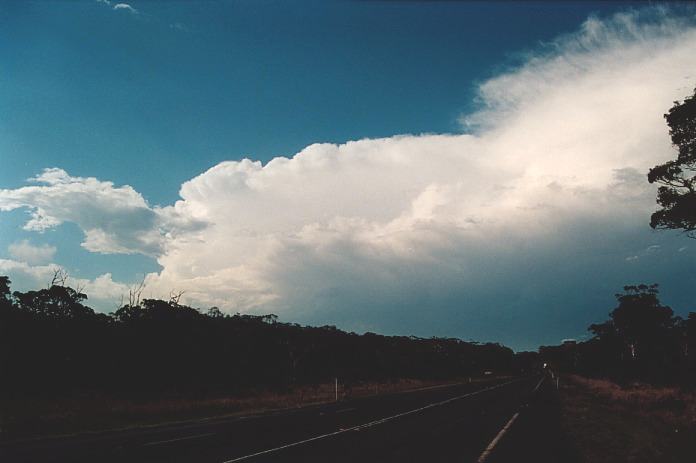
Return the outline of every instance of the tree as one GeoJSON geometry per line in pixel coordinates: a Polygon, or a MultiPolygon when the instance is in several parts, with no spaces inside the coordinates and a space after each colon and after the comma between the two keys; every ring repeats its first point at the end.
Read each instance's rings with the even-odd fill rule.
{"type": "Polygon", "coordinates": [[[66,319],[87,318],[94,315],[94,311],[82,303],[87,299],[86,295],[70,287],[58,285],[53,285],[49,288],[36,291],[28,291],[23,293],[16,291],[14,295],[20,308],[28,312],[44,317],[54,319],[66,319]]]}
{"type": "Polygon", "coordinates": [[[670,382],[678,374],[680,359],[682,355],[678,333],[680,319],[674,316],[671,308],[662,304],[659,299],[658,285],[642,285],[624,286],[624,292],[616,295],[618,306],[610,313],[611,321],[602,325],[594,325],[590,328],[600,338],[609,336],[614,338],[614,342],[610,343],[612,349],[619,349],[620,369],[617,373],[654,382],[670,382]]]}
{"type": "Polygon", "coordinates": [[[207,312],[207,316],[210,318],[215,319],[220,318],[224,318],[224,314],[222,312],[217,306],[212,306],[207,312]]]}
{"type": "Polygon", "coordinates": [[[12,297],[10,287],[11,282],[8,276],[0,276],[0,308],[5,309],[10,309],[12,306],[12,297]]]}
{"type": "Polygon", "coordinates": [[[653,229],[683,229],[691,238],[696,237],[696,88],[693,95],[688,97],[682,102],[675,102],[673,107],[664,116],[670,129],[669,133],[673,144],[678,150],[677,158],[652,168],[648,174],[648,182],[660,184],[657,196],[657,203],[663,208],[652,214],[650,224],[653,229]]]}
{"type": "Polygon", "coordinates": [[[690,312],[687,319],[684,320],[686,343],[685,355],[690,358],[696,357],[696,312],[690,312]]]}
{"type": "Polygon", "coordinates": [[[639,359],[648,349],[653,349],[662,343],[674,323],[672,308],[661,304],[658,298],[658,284],[648,285],[641,284],[637,286],[624,286],[624,293],[615,295],[619,303],[610,315],[614,326],[619,335],[624,341],[630,352],[633,359],[639,359]]]}

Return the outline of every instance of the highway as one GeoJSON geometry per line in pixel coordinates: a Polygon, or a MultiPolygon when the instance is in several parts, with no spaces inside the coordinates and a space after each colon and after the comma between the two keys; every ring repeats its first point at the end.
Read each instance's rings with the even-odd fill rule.
{"type": "Polygon", "coordinates": [[[0,448],[0,462],[196,462],[231,463],[240,461],[252,463],[270,462],[475,462],[516,413],[520,413],[508,427],[509,436],[501,436],[499,450],[493,448],[485,462],[512,461],[528,461],[518,458],[525,452],[535,453],[537,461],[552,460],[556,455],[542,456],[544,447],[536,443],[537,438],[549,439],[548,430],[534,429],[545,425],[536,409],[543,409],[544,391],[551,387],[540,383],[541,376],[431,388],[247,416],[230,417],[151,427],[3,444],[0,448]]]}

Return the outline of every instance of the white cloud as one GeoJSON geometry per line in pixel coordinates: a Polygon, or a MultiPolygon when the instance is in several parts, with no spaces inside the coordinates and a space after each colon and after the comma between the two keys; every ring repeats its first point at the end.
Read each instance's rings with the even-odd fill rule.
{"type": "Polygon", "coordinates": [[[66,221],[77,223],[85,232],[86,238],[83,246],[90,251],[108,253],[125,253],[138,251],[147,254],[157,254],[161,252],[161,237],[156,228],[156,215],[140,194],[128,186],[114,187],[112,183],[100,181],[94,178],[71,177],[62,169],[50,168],[30,181],[40,184],[11,190],[0,190],[0,210],[5,211],[26,207],[32,211],[32,218],[24,226],[25,230],[40,231],[55,227],[66,221]]]}
{"type": "Polygon", "coordinates": [[[97,3],[101,3],[109,7],[113,10],[118,11],[118,10],[125,11],[129,12],[133,14],[137,14],[140,12],[129,4],[125,3],[118,3],[114,4],[111,0],[96,0],[97,3]]]}
{"type": "MultiPolygon", "coordinates": [[[[150,284],[183,285],[197,301],[240,309],[255,307],[298,310],[329,305],[332,291],[354,285],[356,291],[374,291],[378,298],[390,298],[384,287],[409,288],[423,284],[437,287],[441,284],[464,285],[479,279],[474,261],[487,257],[504,262],[521,247],[576,246],[578,224],[595,223],[600,230],[646,227],[656,191],[646,182],[645,174],[650,167],[673,156],[662,113],[695,81],[685,81],[696,64],[696,31],[659,12],[657,19],[641,23],[640,13],[619,15],[611,21],[588,20],[581,32],[553,43],[554,52],[530,58],[527,64],[481,85],[483,110],[467,119],[478,127],[475,135],[425,135],[354,141],[343,145],[315,144],[290,158],[277,158],[265,165],[247,160],[221,163],[181,186],[181,199],[173,208],[180,215],[210,223],[206,230],[174,240],[159,260],[164,269],[150,284]]],[[[602,233],[595,231],[594,240],[603,240],[602,233]]]]}
{"type": "Polygon", "coordinates": [[[178,22],[174,23],[170,23],[168,28],[179,31],[188,32],[188,28],[183,24],[178,22]]]}
{"type": "Polygon", "coordinates": [[[8,211],[25,207],[31,210],[31,219],[23,227],[28,230],[41,232],[67,222],[76,223],[86,233],[82,246],[90,251],[100,253],[139,253],[154,256],[162,254],[165,238],[175,232],[170,229],[170,223],[182,230],[196,225],[192,223],[185,223],[172,212],[163,212],[157,208],[151,208],[140,194],[129,186],[114,187],[113,183],[90,178],[72,177],[62,169],[52,168],[29,180],[40,185],[27,186],[12,190],[0,189],[0,211],[8,211]]]}
{"type": "Polygon", "coordinates": [[[559,269],[544,268],[559,255],[568,256],[570,278],[587,279],[585,265],[608,271],[603,262],[621,262],[631,249],[611,250],[623,241],[644,249],[656,240],[645,235],[656,192],[646,181],[647,169],[674,156],[662,115],[675,99],[683,98],[694,87],[693,70],[696,65],[696,29],[655,9],[605,20],[589,19],[578,33],[560,39],[522,65],[481,85],[482,110],[461,120],[475,129],[474,134],[408,135],[353,141],[342,145],[315,144],[290,157],[277,157],[265,165],[249,160],[223,162],[181,185],[181,200],[169,207],[151,208],[135,190],[90,178],[76,178],[54,168],[36,178],[42,185],[0,191],[0,211],[28,206],[35,215],[26,228],[39,230],[72,220],[86,232],[85,248],[98,252],[139,252],[156,256],[163,270],[146,278],[151,292],[166,295],[172,288],[186,290],[187,303],[241,310],[275,311],[292,319],[342,311],[353,325],[368,328],[387,318],[399,319],[399,310],[408,305],[435,310],[453,300],[473,315],[513,281],[521,282],[505,313],[514,312],[518,300],[533,300],[559,269]]]}
{"type": "Polygon", "coordinates": [[[113,6],[114,11],[115,10],[120,10],[127,11],[131,13],[136,14],[139,12],[129,4],[125,3],[118,3],[113,6]]]}
{"type": "Polygon", "coordinates": [[[14,258],[29,264],[38,264],[50,262],[55,254],[56,248],[47,244],[37,245],[33,245],[27,239],[10,244],[8,247],[9,254],[14,258]]]}
{"type": "Polygon", "coordinates": [[[648,254],[652,254],[656,253],[660,251],[661,247],[660,245],[650,245],[645,249],[645,253],[648,254]]]}

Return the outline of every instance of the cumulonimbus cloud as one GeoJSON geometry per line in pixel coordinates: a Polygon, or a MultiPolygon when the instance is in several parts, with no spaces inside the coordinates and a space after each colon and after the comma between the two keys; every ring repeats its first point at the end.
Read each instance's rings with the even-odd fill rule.
{"type": "Polygon", "coordinates": [[[662,115],[673,101],[691,93],[696,79],[696,31],[689,21],[660,8],[620,14],[608,20],[589,19],[578,32],[547,45],[540,54],[530,55],[525,64],[481,84],[479,112],[461,117],[469,133],[410,135],[352,141],[344,144],[312,144],[291,157],[278,157],[265,164],[246,159],[221,163],[181,185],[181,200],[170,206],[154,209],[132,188],[91,179],[76,179],[59,170],[49,170],[35,179],[44,185],[0,191],[0,211],[26,206],[34,211],[28,229],[40,229],[71,220],[86,233],[85,248],[98,252],[137,252],[156,256],[163,270],[146,278],[150,289],[165,294],[172,288],[184,289],[189,303],[239,310],[273,311],[307,317],[317,313],[369,304],[356,328],[370,328],[382,307],[395,308],[414,301],[426,305],[476,287],[495,287],[535,256],[563,248],[569,255],[590,253],[617,236],[631,236],[646,227],[656,191],[644,179],[648,168],[674,155],[662,115]]]}

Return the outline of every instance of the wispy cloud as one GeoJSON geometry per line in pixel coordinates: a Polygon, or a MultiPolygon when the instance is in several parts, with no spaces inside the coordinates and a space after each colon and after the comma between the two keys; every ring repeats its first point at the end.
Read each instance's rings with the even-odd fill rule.
{"type": "Polygon", "coordinates": [[[178,22],[176,23],[171,23],[169,24],[169,28],[177,31],[182,31],[187,32],[189,29],[183,24],[178,22]]]}
{"type": "Polygon", "coordinates": [[[127,11],[131,13],[136,14],[138,13],[138,10],[137,10],[130,5],[126,3],[118,3],[113,6],[114,11],[115,10],[122,10],[127,11]]]}
{"type": "Polygon", "coordinates": [[[127,3],[115,3],[109,0],[95,0],[99,3],[109,6],[112,10],[119,11],[117,10],[125,11],[129,12],[133,14],[139,14],[138,10],[134,8],[134,7],[127,3]]]}

